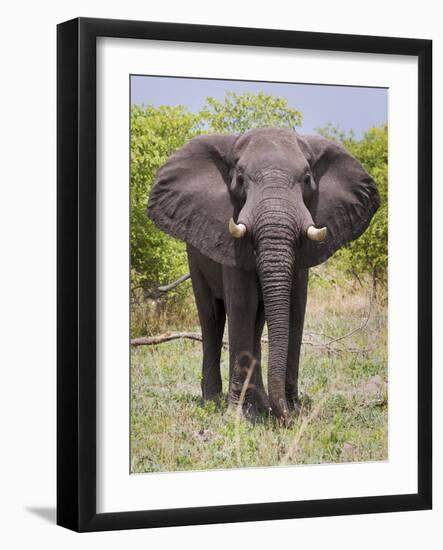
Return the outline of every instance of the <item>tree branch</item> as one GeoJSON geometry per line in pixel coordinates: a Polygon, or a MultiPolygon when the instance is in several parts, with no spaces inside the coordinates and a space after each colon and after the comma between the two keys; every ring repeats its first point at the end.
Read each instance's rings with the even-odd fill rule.
{"type": "MultiPolygon", "coordinates": [[[[351,353],[367,353],[372,350],[369,348],[365,349],[341,347],[337,348],[334,344],[340,343],[345,339],[366,328],[371,315],[374,296],[374,291],[372,291],[369,301],[369,305],[367,314],[362,324],[351,331],[340,337],[332,338],[325,335],[329,341],[319,343],[308,340],[302,340],[302,345],[306,345],[317,348],[325,349],[330,353],[339,353],[344,351],[351,353]]],[[[202,337],[201,333],[193,332],[177,332],[173,331],[158,335],[152,336],[132,338],[130,342],[131,346],[156,345],[162,343],[179,339],[188,339],[202,342],[202,337]]],[[[189,272],[168,285],[161,286],[153,290],[150,294],[145,293],[145,297],[149,297],[152,299],[156,299],[190,278],[189,272]]],[[[228,341],[223,339],[222,345],[225,350],[228,346],[228,341]]],[[[267,344],[268,338],[262,337],[261,342],[267,344]]],[[[316,333],[306,333],[306,335],[316,335],[316,333]]]]}
{"type": "MultiPolygon", "coordinates": [[[[130,342],[132,346],[136,347],[141,346],[157,345],[162,343],[180,339],[190,339],[190,340],[202,342],[202,337],[201,333],[193,332],[168,332],[159,335],[133,338],[130,342]]],[[[333,342],[318,343],[307,340],[303,340],[301,345],[306,345],[315,348],[325,349],[330,353],[338,353],[342,352],[357,353],[366,353],[372,350],[370,349],[348,348],[344,347],[338,348],[332,345],[333,342]]],[[[228,341],[223,339],[222,345],[225,350],[228,346],[228,341]]],[[[264,336],[261,340],[261,343],[268,344],[268,338],[264,336]]],[[[360,327],[354,331],[360,330],[360,327]]]]}
{"type": "Polygon", "coordinates": [[[197,341],[202,341],[202,336],[200,333],[188,332],[168,332],[163,334],[154,336],[133,338],[130,342],[132,346],[153,345],[178,339],[189,339],[197,341]]]}
{"type": "Polygon", "coordinates": [[[359,326],[351,331],[340,337],[335,338],[325,343],[329,346],[334,343],[339,342],[351,336],[357,332],[364,329],[367,325],[369,321],[371,314],[373,301],[375,293],[373,291],[370,296],[369,305],[367,315],[363,323],[359,326]]]}
{"type": "Polygon", "coordinates": [[[151,290],[145,290],[144,295],[145,299],[149,298],[150,299],[156,300],[168,292],[172,290],[190,278],[190,273],[187,273],[175,281],[166,285],[163,285],[151,290]]]}

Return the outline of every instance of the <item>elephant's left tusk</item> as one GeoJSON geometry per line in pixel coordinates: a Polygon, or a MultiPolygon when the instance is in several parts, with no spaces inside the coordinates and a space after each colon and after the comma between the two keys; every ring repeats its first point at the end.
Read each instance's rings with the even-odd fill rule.
{"type": "Polygon", "coordinates": [[[307,230],[307,236],[310,240],[317,241],[324,241],[326,237],[327,233],[327,228],[325,227],[318,229],[313,226],[309,226],[307,230]]]}
{"type": "Polygon", "coordinates": [[[246,226],[243,224],[236,224],[233,219],[232,216],[229,221],[229,231],[231,235],[235,238],[242,238],[245,236],[246,232],[246,226]]]}

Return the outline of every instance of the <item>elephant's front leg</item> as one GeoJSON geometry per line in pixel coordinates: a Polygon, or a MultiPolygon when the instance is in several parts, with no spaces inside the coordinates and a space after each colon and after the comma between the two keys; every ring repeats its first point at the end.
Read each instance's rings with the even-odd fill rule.
{"type": "Polygon", "coordinates": [[[229,368],[229,388],[228,401],[230,407],[237,407],[241,401],[243,409],[248,416],[253,417],[257,414],[263,400],[263,387],[260,370],[260,357],[256,357],[257,320],[259,315],[259,300],[258,281],[255,273],[238,270],[234,268],[225,268],[224,275],[225,305],[228,318],[230,367],[229,368]]]}
{"type": "Polygon", "coordinates": [[[220,370],[220,361],[225,321],[225,312],[223,301],[215,297],[204,276],[190,256],[189,262],[194,293],[202,331],[202,346],[203,350],[202,371],[202,377],[201,384],[203,399],[208,400],[218,398],[222,392],[222,382],[220,370]]]}
{"type": "Polygon", "coordinates": [[[296,271],[294,275],[291,299],[290,320],[288,348],[288,353],[285,390],[287,400],[291,409],[298,412],[300,407],[298,393],[298,380],[300,355],[305,313],[307,298],[308,274],[308,269],[296,271]]]}

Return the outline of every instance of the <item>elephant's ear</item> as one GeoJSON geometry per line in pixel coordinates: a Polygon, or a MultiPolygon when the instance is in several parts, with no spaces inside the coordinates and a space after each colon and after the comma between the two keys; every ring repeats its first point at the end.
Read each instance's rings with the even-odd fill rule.
{"type": "Polygon", "coordinates": [[[303,136],[300,140],[300,144],[310,164],[313,178],[313,192],[307,205],[317,227],[327,227],[328,232],[325,242],[319,242],[304,240],[301,250],[301,260],[302,267],[312,267],[325,261],[337,250],[344,245],[356,239],[367,229],[374,214],[380,205],[380,197],[375,183],[358,161],[341,146],[327,139],[317,136],[303,136]]]}
{"type": "Polygon", "coordinates": [[[157,173],[149,198],[148,215],[160,229],[172,236],[182,240],[195,247],[203,254],[215,261],[230,266],[252,270],[256,266],[252,245],[248,239],[234,239],[230,234],[228,228],[229,219],[235,214],[228,189],[232,162],[231,151],[237,137],[233,135],[209,135],[194,138],[173,154],[157,173]]]}

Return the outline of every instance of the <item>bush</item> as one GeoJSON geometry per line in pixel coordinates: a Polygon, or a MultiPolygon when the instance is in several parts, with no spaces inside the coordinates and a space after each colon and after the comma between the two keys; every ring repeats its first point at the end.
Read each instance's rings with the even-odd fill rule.
{"type": "Polygon", "coordinates": [[[387,282],[388,256],[388,132],[387,123],[379,127],[375,127],[366,132],[361,140],[355,140],[352,134],[348,135],[336,128],[329,126],[319,130],[323,136],[341,143],[351,154],[357,158],[376,183],[381,199],[381,206],[374,216],[369,227],[362,236],[337,252],[334,257],[333,261],[337,267],[360,281],[362,277],[370,276],[374,289],[380,284],[385,286],[387,282]]]}
{"type": "MultiPolygon", "coordinates": [[[[192,113],[182,106],[145,106],[133,105],[131,111],[131,288],[132,292],[140,288],[147,290],[176,279],[188,271],[185,244],[170,237],[157,229],[147,215],[146,208],[149,195],[156,172],[169,156],[193,137],[202,133],[220,133],[243,132],[252,128],[268,126],[284,126],[292,129],[301,123],[301,116],[299,112],[289,107],[286,100],[262,93],[254,94],[250,93],[238,94],[228,92],[222,103],[208,96],[206,105],[198,114],[192,113]]],[[[174,291],[174,296],[183,292],[189,291],[189,284],[174,291]]]]}
{"type": "Polygon", "coordinates": [[[157,108],[152,106],[141,107],[135,104],[131,111],[131,290],[141,287],[148,289],[174,280],[188,271],[185,244],[170,237],[157,229],[147,215],[147,201],[156,172],[172,153],[201,131],[200,116],[188,112],[184,107],[161,106],[157,108]]]}
{"type": "MultiPolygon", "coordinates": [[[[254,94],[250,93],[240,94],[228,92],[222,102],[208,96],[205,106],[199,113],[191,113],[183,106],[145,106],[133,105],[131,111],[131,290],[134,304],[144,300],[140,289],[148,291],[162,284],[168,283],[188,272],[185,244],[161,232],[147,216],[147,201],[156,172],[172,153],[192,138],[203,133],[241,133],[253,128],[272,126],[279,126],[294,129],[301,124],[302,117],[299,111],[289,107],[285,99],[262,93],[254,94]]],[[[346,133],[330,125],[317,131],[324,136],[342,143],[362,164],[376,182],[381,196],[381,206],[367,231],[356,241],[337,252],[328,264],[332,267],[335,280],[351,277],[359,281],[368,276],[372,279],[374,286],[386,283],[388,258],[387,251],[388,208],[387,203],[388,180],[388,133],[386,124],[380,127],[370,129],[361,140],[356,140],[352,133],[346,133]]],[[[177,286],[173,292],[162,298],[164,311],[170,311],[167,301],[173,301],[173,309],[185,303],[191,288],[190,284],[177,286]]],[[[140,320],[140,326],[147,323],[140,320]]]]}

